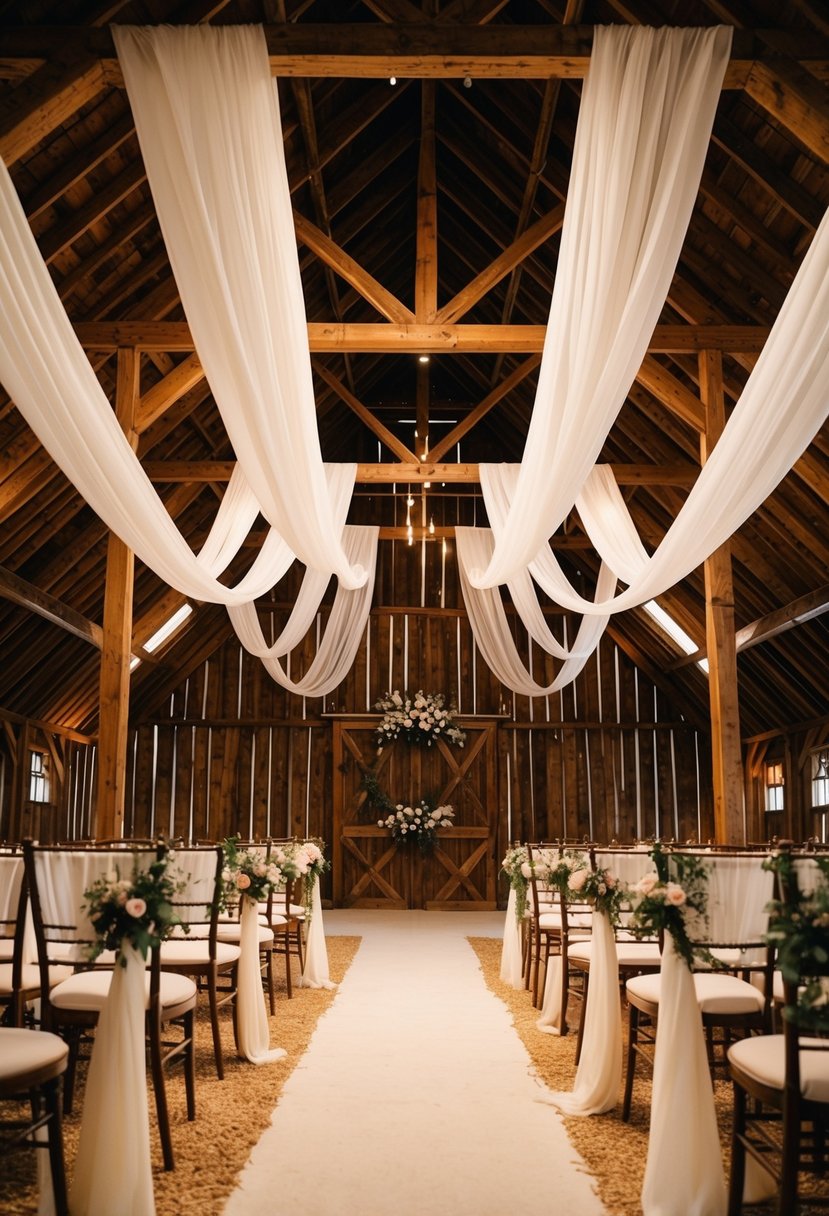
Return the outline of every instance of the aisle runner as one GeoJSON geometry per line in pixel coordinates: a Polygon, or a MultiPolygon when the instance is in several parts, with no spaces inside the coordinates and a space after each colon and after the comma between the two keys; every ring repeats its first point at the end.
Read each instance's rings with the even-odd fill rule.
{"type": "Polygon", "coordinates": [[[502,932],[504,914],[326,912],[327,933],[362,934],[362,945],[331,1010],[321,1019],[308,1051],[286,1084],[270,1129],[264,1134],[226,1207],[224,1216],[250,1216],[251,1211],[298,1210],[305,1216],[499,1216],[519,1208],[523,1216],[548,1216],[551,1209],[598,1216],[604,1211],[565,1134],[557,1111],[536,1101],[540,1085],[530,1074],[531,1064],[502,1003],[487,990],[466,936],[502,932]]]}

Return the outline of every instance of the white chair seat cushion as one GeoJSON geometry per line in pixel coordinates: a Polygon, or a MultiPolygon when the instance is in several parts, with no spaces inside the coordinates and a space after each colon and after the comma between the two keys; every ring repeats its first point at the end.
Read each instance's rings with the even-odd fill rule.
{"type": "MultiPolygon", "coordinates": [[[[661,959],[658,944],[654,943],[644,943],[623,941],[616,943],[617,958],[620,966],[631,967],[660,965],[661,959]]],[[[592,955],[592,940],[586,939],[572,946],[568,951],[568,957],[572,960],[590,962],[592,955]]]]}
{"type": "MultiPolygon", "coordinates": [[[[238,922],[229,922],[227,923],[219,923],[217,929],[217,938],[218,942],[240,943],[241,927],[238,922]]],[[[258,938],[260,946],[272,943],[274,936],[273,930],[264,924],[258,923],[258,938]]]]}
{"type": "MultiPolygon", "coordinates": [[[[107,997],[113,975],[113,971],[93,970],[75,974],[52,989],[50,997],[51,1003],[58,1009],[93,1011],[100,1011],[107,997]]],[[[196,984],[188,977],[165,971],[160,977],[160,994],[162,1007],[169,1008],[190,1000],[196,996],[196,984]]],[[[145,1008],[149,1006],[150,986],[150,973],[145,971],[145,1008]]]]}
{"type": "Polygon", "coordinates": [[[68,1055],[68,1044],[59,1036],[49,1032],[19,1028],[4,1028],[0,1029],[0,1082],[11,1083],[16,1078],[67,1059],[68,1055]]]}
{"type": "Polygon", "coordinates": [[[12,960],[14,949],[14,940],[10,937],[0,937],[0,960],[12,960]]]}
{"type": "MultiPolygon", "coordinates": [[[[751,984],[732,976],[709,973],[695,973],[693,977],[698,1003],[702,1014],[738,1015],[761,1012],[764,1005],[763,993],[751,984]]],[[[662,976],[658,973],[632,977],[626,985],[629,995],[637,996],[651,1004],[659,1005],[662,976]]]]}
{"type": "Polygon", "coordinates": [[[547,912],[539,914],[538,921],[539,928],[546,930],[561,930],[561,917],[559,912],[547,912]]]}
{"type": "MultiPolygon", "coordinates": [[[[784,1035],[752,1036],[734,1043],[728,1050],[728,1060],[762,1084],[782,1091],[785,1077],[785,1062],[784,1035]]],[[[801,1094],[808,1100],[829,1103],[829,1051],[800,1051],[801,1094]]],[[[826,1048],[828,1041],[803,1037],[800,1041],[801,1047],[816,1046],[826,1048]]]]}
{"type": "MultiPolygon", "coordinates": [[[[26,990],[40,990],[40,972],[38,966],[31,964],[24,964],[21,969],[21,989],[26,990]]],[[[12,992],[12,963],[0,963],[0,994],[7,995],[12,992]]],[[[49,977],[51,987],[71,976],[73,972],[71,967],[56,967],[49,967],[49,977]]]]}
{"type": "MultiPolygon", "coordinates": [[[[195,966],[208,963],[210,956],[210,944],[206,939],[196,938],[191,940],[185,939],[166,940],[160,948],[161,967],[188,966],[195,966]]],[[[241,947],[227,942],[217,941],[216,950],[216,960],[219,965],[231,964],[239,959],[241,947]]]]}
{"type": "Polygon", "coordinates": [[[274,913],[272,917],[271,924],[274,929],[286,926],[288,922],[287,918],[283,915],[274,913]]]}

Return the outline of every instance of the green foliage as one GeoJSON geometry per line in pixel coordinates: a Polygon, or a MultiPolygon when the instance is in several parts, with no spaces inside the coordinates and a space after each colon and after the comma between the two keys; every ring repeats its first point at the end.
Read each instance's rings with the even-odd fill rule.
{"type": "Polygon", "coordinates": [[[591,904],[595,909],[608,917],[612,925],[619,924],[621,907],[626,898],[626,889],[609,869],[594,870],[587,868],[580,868],[571,874],[566,897],[591,904]]]}
{"type": "Polygon", "coordinates": [[[708,871],[699,858],[690,854],[665,852],[657,841],[649,855],[653,862],[653,870],[646,874],[630,889],[635,901],[631,929],[638,938],[651,937],[661,933],[669,933],[673,939],[676,950],[690,969],[697,958],[716,967],[716,961],[706,948],[695,945],[688,931],[690,924],[696,937],[703,936],[707,923],[708,871]]]}
{"type": "Polygon", "coordinates": [[[225,839],[222,846],[224,853],[223,884],[223,903],[225,907],[235,906],[242,895],[258,903],[267,901],[271,893],[290,878],[297,877],[300,871],[287,854],[282,857],[273,856],[268,860],[257,852],[238,850],[239,838],[234,836],[225,839]]]}
{"type": "Polygon", "coordinates": [[[783,1010],[783,1018],[798,1023],[802,1029],[829,1033],[829,1004],[826,980],[829,975],[829,857],[814,856],[817,881],[812,891],[801,891],[795,860],[790,852],[782,852],[767,859],[763,865],[777,874],[781,889],[781,898],[773,900],[767,907],[770,915],[766,940],[776,948],[776,965],[786,981],[799,991],[796,1005],[787,1004],[783,1010]]]}

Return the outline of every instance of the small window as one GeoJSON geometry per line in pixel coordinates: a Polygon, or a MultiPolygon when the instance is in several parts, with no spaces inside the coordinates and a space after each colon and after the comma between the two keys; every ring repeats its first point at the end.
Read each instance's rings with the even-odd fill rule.
{"type": "Polygon", "coordinates": [[[765,765],[765,809],[767,813],[784,811],[784,779],[782,762],[776,762],[765,765]]]}
{"type": "Polygon", "coordinates": [[[829,805],[829,748],[825,747],[811,752],[812,807],[820,807],[829,805]]]}
{"type": "Polygon", "coordinates": [[[49,774],[48,757],[40,751],[32,750],[30,754],[30,775],[29,800],[33,802],[46,803],[49,799],[49,774]]]}

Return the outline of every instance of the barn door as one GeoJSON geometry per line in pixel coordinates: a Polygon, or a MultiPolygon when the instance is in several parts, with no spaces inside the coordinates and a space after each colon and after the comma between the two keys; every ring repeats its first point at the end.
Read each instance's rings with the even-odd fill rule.
{"type": "Polygon", "coordinates": [[[439,739],[430,749],[396,741],[377,756],[374,732],[380,719],[371,717],[333,719],[333,892],[335,905],[394,909],[487,910],[495,909],[496,749],[496,722],[458,719],[468,738],[462,750],[439,739]],[[359,788],[364,769],[372,767],[376,770],[379,782],[393,802],[413,803],[426,796],[432,804],[451,804],[456,814],[452,827],[440,831],[434,853],[424,856],[414,847],[398,851],[386,830],[377,825],[378,815],[365,805],[365,792],[359,788]]]}

